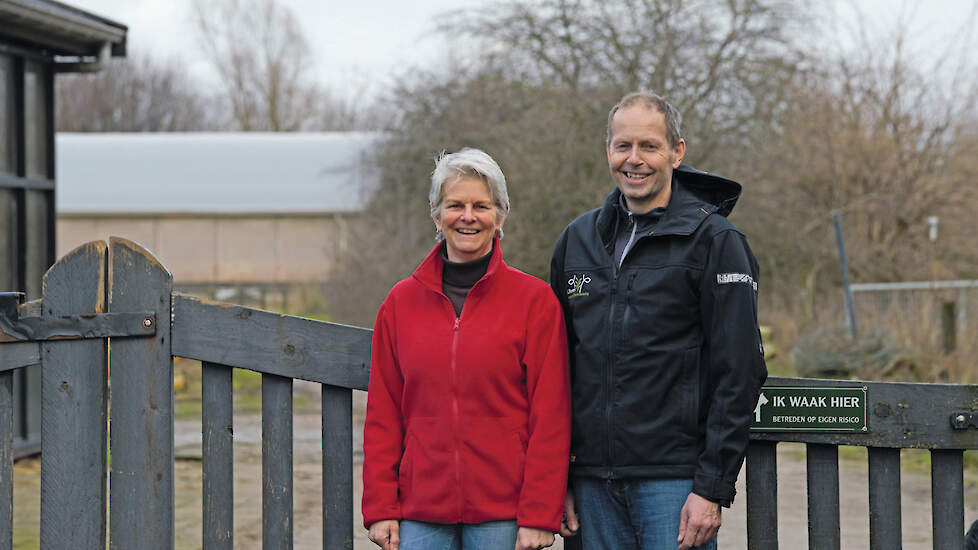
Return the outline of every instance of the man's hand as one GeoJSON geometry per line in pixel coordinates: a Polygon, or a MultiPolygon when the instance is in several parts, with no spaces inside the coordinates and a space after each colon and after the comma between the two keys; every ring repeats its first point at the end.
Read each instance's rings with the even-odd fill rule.
{"type": "Polygon", "coordinates": [[[553,532],[533,528],[523,527],[519,527],[516,540],[515,550],[536,550],[549,547],[554,543],[554,536],[553,532]]]}
{"type": "Polygon", "coordinates": [[[681,515],[678,539],[679,544],[679,550],[685,550],[702,545],[715,537],[721,524],[721,516],[720,505],[693,493],[690,493],[681,511],[681,515]]]}
{"type": "Polygon", "coordinates": [[[396,520],[384,520],[373,523],[369,527],[369,539],[384,550],[398,550],[399,546],[399,522],[396,520]]]}
{"type": "Polygon", "coordinates": [[[574,496],[572,491],[568,489],[565,499],[565,509],[564,516],[561,522],[560,536],[565,537],[577,536],[579,528],[579,520],[576,513],[574,496]]]}

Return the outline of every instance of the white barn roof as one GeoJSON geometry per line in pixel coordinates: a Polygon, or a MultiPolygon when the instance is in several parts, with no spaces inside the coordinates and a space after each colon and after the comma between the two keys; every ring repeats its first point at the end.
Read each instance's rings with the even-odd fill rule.
{"type": "Polygon", "coordinates": [[[362,132],[301,133],[240,133],[58,133],[56,139],[57,211],[69,214],[188,213],[210,213],[214,214],[355,212],[363,209],[371,193],[378,187],[379,175],[370,159],[383,134],[362,132]]]}

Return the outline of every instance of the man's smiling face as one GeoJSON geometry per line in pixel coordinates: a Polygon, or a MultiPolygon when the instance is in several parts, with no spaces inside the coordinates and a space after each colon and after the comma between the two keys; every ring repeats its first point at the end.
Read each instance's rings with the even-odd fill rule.
{"type": "Polygon", "coordinates": [[[656,207],[667,205],[670,199],[672,171],[680,165],[686,146],[682,139],[675,147],[670,146],[667,138],[665,116],[657,110],[637,103],[618,110],[614,115],[611,125],[611,133],[606,149],[610,172],[618,188],[624,196],[629,210],[639,213],[647,212],[656,207]]]}

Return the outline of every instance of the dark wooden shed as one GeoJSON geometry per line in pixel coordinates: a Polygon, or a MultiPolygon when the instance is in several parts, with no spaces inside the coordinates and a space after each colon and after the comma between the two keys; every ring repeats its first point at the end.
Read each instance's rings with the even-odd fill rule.
{"type": "MultiPolygon", "coordinates": [[[[127,28],[123,25],[55,1],[45,0],[1,0],[0,5],[0,291],[25,291],[28,300],[41,297],[42,275],[55,260],[55,195],[56,191],[54,121],[54,83],[57,74],[67,72],[96,72],[113,56],[125,56],[127,28]]],[[[40,450],[40,375],[38,367],[28,367],[16,372],[14,378],[15,455],[20,456],[40,450]]]]}

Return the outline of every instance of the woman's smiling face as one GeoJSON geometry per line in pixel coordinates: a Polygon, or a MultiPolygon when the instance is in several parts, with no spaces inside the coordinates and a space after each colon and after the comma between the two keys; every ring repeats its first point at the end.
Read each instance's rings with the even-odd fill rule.
{"type": "Polygon", "coordinates": [[[441,231],[445,238],[448,257],[451,262],[464,262],[474,260],[482,257],[491,251],[493,238],[497,230],[501,229],[504,219],[498,212],[492,200],[487,183],[482,178],[474,176],[462,176],[446,182],[443,187],[443,195],[435,223],[437,229],[441,231]]]}

